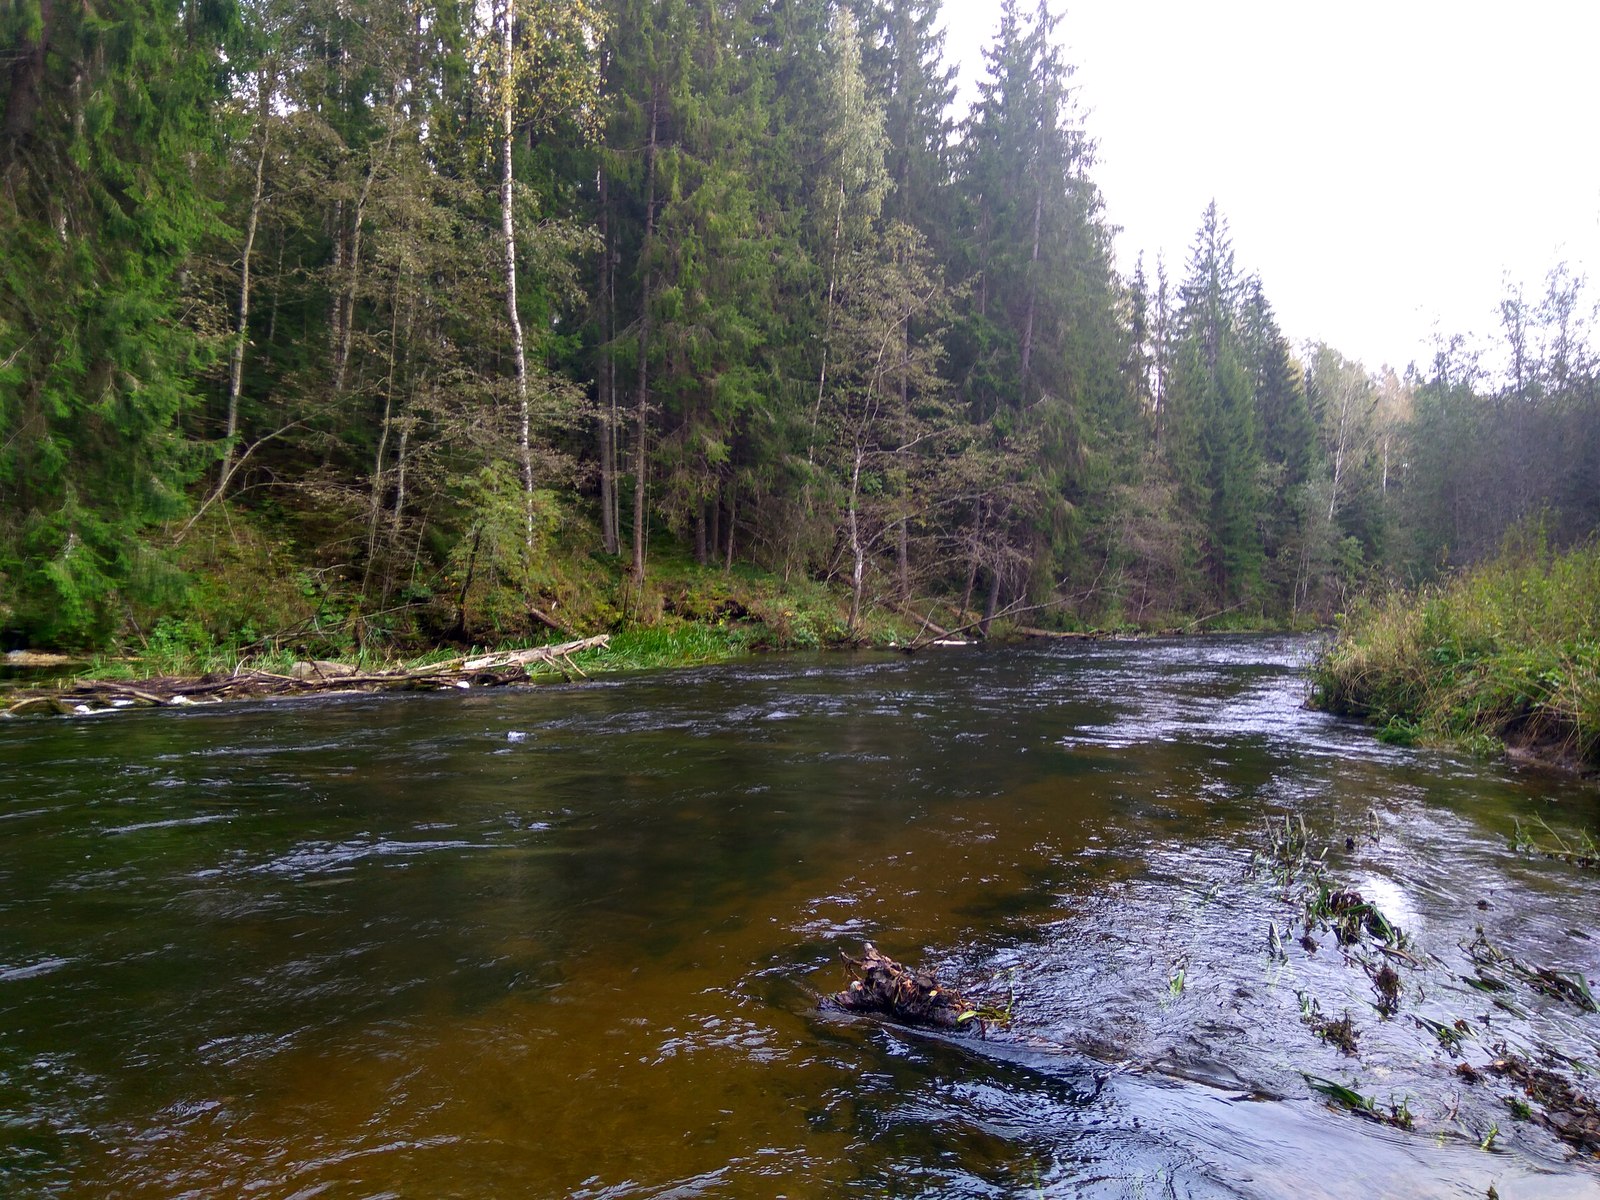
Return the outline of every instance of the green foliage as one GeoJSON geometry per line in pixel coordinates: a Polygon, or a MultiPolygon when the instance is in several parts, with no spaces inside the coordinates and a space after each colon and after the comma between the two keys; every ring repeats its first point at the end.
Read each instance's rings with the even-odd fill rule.
{"type": "Polygon", "coordinates": [[[235,27],[231,5],[211,5],[185,22],[170,0],[128,0],[105,12],[56,5],[47,23],[32,4],[0,18],[4,41],[20,48],[0,105],[8,113],[0,143],[0,417],[0,570],[16,580],[20,597],[11,619],[30,640],[86,646],[103,640],[119,622],[123,598],[140,590],[144,538],[152,524],[180,512],[200,460],[185,447],[180,423],[197,369],[209,355],[205,296],[193,294],[187,258],[219,225],[215,203],[199,186],[215,160],[223,42],[235,27]]]}
{"type": "Polygon", "coordinates": [[[1359,605],[1314,667],[1315,702],[1333,711],[1363,716],[1383,724],[1390,737],[1465,742],[1469,749],[1485,751],[1504,741],[1530,743],[1592,763],[1600,760],[1600,546],[1592,544],[1564,554],[1551,553],[1537,527],[1511,537],[1498,559],[1411,596],[1395,594],[1359,605]]]}
{"type": "MultiPolygon", "coordinates": [[[[1538,304],[1507,299],[1513,377],[1492,385],[1460,342],[1445,344],[1427,376],[1375,376],[1322,345],[1297,362],[1258,281],[1237,268],[1225,220],[1208,207],[1179,287],[1161,264],[1119,280],[1086,118],[1050,7],[1000,4],[971,113],[957,126],[935,0],[757,3],[702,0],[519,2],[506,62],[493,35],[506,8],[434,0],[421,5],[115,0],[90,9],[23,3],[0,14],[0,297],[0,625],[8,638],[83,648],[159,637],[162,658],[301,643],[352,653],[443,638],[528,640],[554,625],[588,630],[698,620],[777,647],[881,643],[905,636],[903,612],[933,608],[961,626],[1016,618],[1053,626],[1249,628],[1322,619],[1371,582],[1483,558],[1514,523],[1544,509],[1553,544],[1571,546],[1600,524],[1600,422],[1579,279],[1558,268],[1538,304]],[[510,218],[525,367],[513,364],[498,190],[506,108],[512,119],[510,218]],[[781,577],[731,598],[675,560],[686,547],[699,567],[761,567],[781,577]],[[635,517],[641,577],[624,583],[613,556],[624,520],[635,517]]],[[[1392,738],[1475,737],[1479,710],[1533,729],[1554,712],[1586,732],[1597,722],[1585,632],[1508,651],[1517,629],[1417,617],[1431,672],[1474,691],[1459,721],[1407,716],[1430,675],[1398,675],[1371,704],[1392,738]]]]}

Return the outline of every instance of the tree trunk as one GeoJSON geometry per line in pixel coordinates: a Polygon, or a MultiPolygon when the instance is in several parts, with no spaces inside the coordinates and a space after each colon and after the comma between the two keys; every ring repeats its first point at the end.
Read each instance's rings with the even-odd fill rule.
{"type": "Polygon", "coordinates": [[[596,371],[599,412],[600,495],[603,548],[607,555],[617,555],[619,548],[616,495],[616,428],[615,369],[610,350],[614,319],[614,260],[607,175],[602,168],[598,178],[600,205],[601,271],[599,284],[601,357],[596,371]]]}
{"type": "MultiPolygon", "coordinates": [[[[282,288],[274,288],[273,293],[272,305],[269,311],[265,341],[268,346],[275,344],[275,337],[279,308],[279,294],[282,288]]],[[[275,278],[281,279],[283,274],[283,261],[286,248],[285,244],[286,238],[280,234],[275,278]]]]}
{"type": "MultiPolygon", "coordinates": [[[[909,314],[899,323],[901,332],[899,385],[899,406],[898,417],[901,424],[900,441],[903,447],[909,439],[905,426],[910,414],[909,393],[909,370],[911,335],[911,324],[909,314]]],[[[908,537],[908,517],[903,510],[896,529],[896,554],[897,600],[903,606],[909,603],[910,595],[908,537]]],[[[902,506],[908,504],[910,497],[903,495],[901,499],[902,506]]]]}
{"type": "Polygon", "coordinates": [[[897,523],[896,543],[897,597],[902,605],[910,602],[910,585],[908,539],[908,518],[903,515],[897,523]]]}
{"type": "Polygon", "coordinates": [[[403,270],[396,278],[391,313],[391,332],[380,434],[375,454],[369,501],[369,526],[362,594],[366,595],[375,556],[383,508],[385,465],[387,448],[394,425],[394,407],[402,345],[410,346],[411,321],[408,313],[404,335],[401,329],[402,290],[405,278],[403,270]]]}
{"type": "Polygon", "coordinates": [[[855,448],[847,513],[847,526],[852,559],[851,586],[851,604],[848,628],[853,637],[859,628],[864,575],[864,550],[860,535],[858,509],[860,477],[864,455],[863,447],[858,443],[855,448]]]}
{"type": "Polygon", "coordinates": [[[1040,250],[1040,242],[1043,188],[1037,190],[1032,232],[1032,247],[1029,271],[1028,298],[1021,350],[1020,379],[1024,393],[1030,378],[1038,284],[1038,262],[1040,250]]]}
{"type": "MultiPolygon", "coordinates": [[[[842,219],[846,196],[843,180],[839,182],[828,279],[828,287],[822,335],[821,359],[817,392],[808,441],[807,456],[808,466],[814,463],[815,444],[828,371],[833,314],[836,295],[837,267],[843,230],[842,219]]],[[[805,486],[805,509],[810,512],[810,480],[808,476],[805,486]]]]}
{"type": "Polygon", "coordinates": [[[11,53],[12,63],[4,124],[3,156],[0,160],[0,167],[8,167],[16,160],[18,147],[32,138],[36,126],[46,68],[46,56],[50,44],[54,13],[54,0],[39,0],[39,33],[36,41],[25,41],[11,53]]]}
{"type": "Polygon", "coordinates": [[[396,480],[395,497],[391,515],[390,539],[392,545],[397,539],[400,531],[406,498],[407,475],[407,456],[410,428],[410,420],[402,420],[400,427],[400,437],[396,458],[396,480]]]}
{"type": "Polygon", "coordinates": [[[979,632],[985,639],[988,635],[991,623],[998,611],[1001,585],[1001,576],[998,568],[991,568],[990,573],[989,587],[987,592],[983,617],[979,626],[979,632]]]}
{"type": "Polygon", "coordinates": [[[225,449],[218,476],[217,493],[221,493],[231,475],[237,432],[245,353],[248,342],[251,295],[251,262],[264,196],[264,173],[270,138],[270,100],[275,87],[275,77],[264,71],[259,88],[258,111],[260,143],[241,259],[241,278],[236,330],[230,355],[229,387],[226,410],[225,449]]]}
{"type": "Polygon", "coordinates": [[[657,150],[659,97],[652,87],[650,131],[646,151],[646,216],[645,235],[641,245],[640,258],[643,267],[635,425],[635,477],[633,523],[633,572],[637,586],[642,587],[645,567],[645,512],[649,397],[648,386],[648,358],[651,318],[650,308],[652,284],[649,256],[652,251],[656,208],[654,194],[657,150]]]}
{"type": "Polygon", "coordinates": [[[502,61],[501,99],[502,121],[500,200],[506,287],[506,310],[512,336],[519,424],[518,448],[524,497],[525,548],[531,553],[534,539],[533,510],[534,484],[531,448],[531,426],[524,335],[517,304],[516,249],[513,208],[514,65],[513,40],[516,0],[503,0],[501,39],[502,61]]]}
{"type": "Polygon", "coordinates": [[[975,514],[972,537],[970,565],[958,615],[963,618],[968,610],[981,563],[981,547],[987,506],[980,503],[975,514]]]}
{"type": "MultiPolygon", "coordinates": [[[[378,159],[370,162],[355,208],[349,236],[350,243],[346,284],[337,301],[338,310],[336,323],[337,337],[335,356],[334,395],[343,393],[352,346],[354,321],[361,263],[362,235],[365,212],[378,168],[378,159]]],[[[336,241],[336,250],[343,245],[344,235],[342,224],[343,205],[341,201],[339,208],[341,224],[336,241]]],[[[387,157],[394,135],[393,122],[385,139],[383,157],[387,157]]],[[[342,265],[342,257],[336,252],[335,267],[342,265]]]]}
{"type": "Polygon", "coordinates": [[[1330,500],[1327,518],[1330,523],[1335,519],[1346,451],[1348,423],[1350,404],[1350,390],[1347,385],[1341,384],[1341,394],[1340,411],[1332,466],[1330,500]]]}

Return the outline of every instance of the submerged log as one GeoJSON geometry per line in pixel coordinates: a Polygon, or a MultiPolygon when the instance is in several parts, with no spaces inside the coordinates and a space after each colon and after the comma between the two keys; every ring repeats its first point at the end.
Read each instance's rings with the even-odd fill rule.
{"type": "Polygon", "coordinates": [[[844,991],[834,994],[833,1003],[848,1011],[881,1013],[904,1023],[954,1029],[978,1026],[977,1015],[954,990],[943,988],[929,972],[914,972],[879,952],[871,943],[866,943],[860,960],[841,955],[855,976],[844,991]]]}

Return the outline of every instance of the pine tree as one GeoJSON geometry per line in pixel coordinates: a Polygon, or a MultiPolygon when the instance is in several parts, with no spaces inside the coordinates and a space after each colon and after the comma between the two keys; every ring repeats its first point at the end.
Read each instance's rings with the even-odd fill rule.
{"type": "Polygon", "coordinates": [[[863,35],[863,70],[869,91],[881,100],[887,146],[885,165],[892,187],[882,206],[886,219],[914,225],[929,239],[947,233],[947,184],[950,170],[952,123],[949,113],[954,100],[956,69],[943,63],[944,32],[939,26],[940,0],[873,0],[860,6],[859,22],[863,35]]]}

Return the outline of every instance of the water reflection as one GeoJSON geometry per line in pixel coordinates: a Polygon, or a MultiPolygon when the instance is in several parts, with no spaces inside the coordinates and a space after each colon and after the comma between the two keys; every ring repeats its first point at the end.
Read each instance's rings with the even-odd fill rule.
{"type": "Polygon", "coordinates": [[[1499,1095],[1466,1096],[1410,1015],[1472,1018],[1478,1058],[1497,1037],[1600,1058],[1595,1018],[1531,996],[1515,1018],[1463,982],[1472,928],[1539,962],[1597,975],[1592,872],[1514,852],[1513,820],[1537,815],[1566,834],[1596,828],[1593,790],[1377,743],[1360,730],[1300,708],[1302,641],[1249,639],[889,657],[789,659],[524,692],[345,701],[8,725],[0,774],[0,1112],[0,1182],[16,1195],[498,1196],[1047,1195],[1309,1196],[1595,1194],[1596,1178],[1545,1132],[1509,1119],[1499,1095]],[[1284,897],[1246,870],[1267,814],[1302,813],[1343,877],[1381,904],[1433,958],[1393,1022],[1377,1018],[1367,974],[1333,943],[1270,957],[1266,929],[1285,920],[1284,897]],[[840,985],[837,952],[867,939],[974,983],[1019,991],[1012,1029],[983,1043],[920,1035],[820,1012],[815,996],[840,985]],[[1422,1133],[1403,1133],[1327,1109],[1302,1071],[1413,1099],[1422,1133]],[[1346,1061],[1300,1022],[1302,992],[1363,1027],[1361,1059],[1346,1061]],[[1503,1127],[1490,1153],[1478,1147],[1493,1112],[1503,1127]]]}

